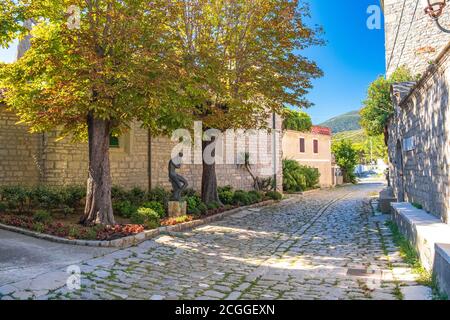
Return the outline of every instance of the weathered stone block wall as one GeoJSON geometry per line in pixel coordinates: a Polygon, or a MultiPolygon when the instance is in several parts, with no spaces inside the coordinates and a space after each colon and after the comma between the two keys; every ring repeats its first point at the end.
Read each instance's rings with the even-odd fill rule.
{"type": "MultiPolygon", "coordinates": [[[[26,126],[16,125],[17,119],[12,113],[0,112],[0,184],[32,184],[42,183],[53,186],[60,186],[86,183],[88,171],[88,148],[86,143],[74,143],[68,139],[58,140],[58,135],[56,131],[37,135],[31,135],[26,126]]],[[[139,187],[143,189],[149,189],[149,175],[151,174],[151,187],[161,186],[167,189],[171,188],[168,178],[168,163],[174,143],[164,137],[153,138],[151,142],[151,150],[149,150],[148,132],[135,123],[128,134],[120,137],[120,148],[111,148],[110,153],[112,178],[114,184],[127,188],[139,187]],[[149,170],[149,153],[151,153],[151,173],[149,170]]],[[[252,189],[253,181],[246,170],[235,165],[218,164],[216,169],[219,186],[231,185],[237,189],[252,189]]],[[[268,144],[258,146],[260,154],[264,155],[263,164],[252,165],[252,169],[257,176],[264,177],[272,176],[274,171],[273,164],[272,135],[269,135],[268,144]]],[[[181,172],[188,179],[190,186],[197,190],[201,190],[202,170],[202,164],[198,165],[183,165],[181,172]]],[[[276,120],[277,136],[277,146],[276,165],[278,190],[282,190],[282,160],[281,120],[278,116],[276,120]]],[[[248,141],[242,136],[235,139],[234,152],[242,145],[254,145],[256,141],[248,141]]],[[[224,141],[226,148],[230,151],[230,142],[224,141]]]]}
{"type": "MultiPolygon", "coordinates": [[[[167,137],[153,137],[151,144],[151,152],[152,156],[151,163],[151,182],[152,188],[157,187],[163,187],[167,189],[172,189],[168,177],[168,163],[170,159],[172,150],[177,143],[172,141],[167,137]]],[[[269,133],[267,145],[258,144],[255,140],[250,141],[243,136],[239,136],[235,139],[234,148],[231,148],[232,143],[224,138],[224,158],[227,153],[232,152],[239,155],[238,146],[245,145],[247,149],[256,144],[262,157],[262,163],[252,165],[252,169],[256,176],[263,177],[272,177],[274,172],[273,159],[273,136],[269,133]]],[[[245,169],[239,167],[235,164],[216,164],[216,173],[219,186],[225,186],[230,185],[236,189],[249,190],[253,189],[253,180],[245,169]]],[[[189,182],[190,187],[198,191],[201,191],[202,169],[202,164],[184,164],[179,171],[189,182]]],[[[276,154],[277,189],[282,191],[282,138],[280,133],[281,129],[281,119],[277,116],[276,123],[277,133],[276,137],[277,155],[276,154]]]]}
{"type": "MultiPolygon", "coordinates": [[[[74,143],[67,139],[61,141],[57,141],[57,132],[52,132],[45,135],[43,157],[44,168],[45,172],[43,182],[50,185],[58,186],[76,184],[85,184],[88,172],[88,147],[86,143],[74,143]]],[[[128,188],[139,187],[143,189],[148,189],[148,138],[147,131],[140,128],[138,124],[133,124],[129,133],[120,138],[120,148],[116,149],[110,148],[111,172],[113,184],[122,186],[128,188]]]]}
{"type": "Polygon", "coordinates": [[[430,68],[427,74],[419,83],[409,96],[405,97],[396,108],[396,115],[390,120],[389,129],[389,153],[392,165],[392,175],[394,190],[398,197],[400,183],[403,183],[404,189],[405,201],[422,205],[425,210],[440,218],[445,222],[449,223],[450,175],[449,165],[450,161],[450,108],[449,104],[450,56],[448,50],[444,57],[439,61],[435,67],[430,68]],[[415,141],[414,150],[408,151],[402,148],[403,164],[396,162],[397,156],[396,148],[399,141],[403,146],[404,139],[414,137],[415,141]],[[399,172],[399,165],[403,165],[403,178],[399,172]]]}
{"type": "MultiPolygon", "coordinates": [[[[407,66],[416,74],[422,74],[429,64],[429,62],[434,60],[450,40],[450,34],[440,30],[436,24],[424,11],[423,1],[411,0],[384,0],[385,31],[386,63],[388,76],[398,68],[403,65],[407,66]]],[[[450,29],[450,9],[447,5],[442,16],[439,20],[444,28],[450,29]]]]}
{"type": "Polygon", "coordinates": [[[0,104],[0,185],[15,185],[19,184],[28,185],[32,185],[38,183],[40,174],[40,140],[43,135],[35,134],[30,134],[27,126],[15,123],[19,120],[13,113],[6,111],[0,104]]]}

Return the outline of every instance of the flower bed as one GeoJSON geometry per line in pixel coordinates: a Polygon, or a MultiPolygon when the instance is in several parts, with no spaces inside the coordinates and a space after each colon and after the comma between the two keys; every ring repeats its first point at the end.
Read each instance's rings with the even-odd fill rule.
{"type": "Polygon", "coordinates": [[[80,225],[67,222],[66,223],[60,222],[36,222],[33,217],[20,215],[4,214],[0,214],[0,223],[29,230],[32,231],[51,235],[72,240],[97,240],[99,241],[112,240],[140,233],[144,231],[144,227],[140,225],[133,225],[129,224],[106,227],[101,226],[91,227],[85,227],[80,225]]]}

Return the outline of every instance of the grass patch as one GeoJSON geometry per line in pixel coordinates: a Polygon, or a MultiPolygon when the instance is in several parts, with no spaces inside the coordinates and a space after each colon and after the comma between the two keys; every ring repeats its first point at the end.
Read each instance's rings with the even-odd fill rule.
{"type": "Polygon", "coordinates": [[[419,277],[417,281],[419,284],[432,287],[433,283],[431,273],[426,270],[421,264],[416,250],[410,243],[401,233],[396,224],[392,221],[387,221],[386,224],[390,229],[392,233],[394,242],[399,248],[401,256],[406,263],[410,265],[414,273],[418,275],[419,277]]]}
{"type": "Polygon", "coordinates": [[[392,221],[387,221],[386,224],[390,229],[392,233],[394,242],[400,249],[400,253],[405,262],[411,266],[413,270],[413,272],[419,275],[417,282],[422,285],[431,287],[434,300],[448,300],[448,296],[440,291],[438,286],[437,279],[421,265],[418,254],[416,250],[410,243],[401,233],[397,225],[392,221]]]}

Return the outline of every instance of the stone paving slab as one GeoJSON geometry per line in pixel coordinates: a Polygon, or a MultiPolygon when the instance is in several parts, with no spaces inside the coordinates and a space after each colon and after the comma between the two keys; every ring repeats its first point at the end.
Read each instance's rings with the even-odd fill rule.
{"type": "Polygon", "coordinates": [[[87,259],[79,264],[81,271],[81,289],[71,290],[64,285],[53,291],[46,282],[39,288],[34,285],[32,292],[5,288],[0,298],[37,299],[143,299],[159,300],[188,299],[196,300],[279,299],[291,300],[342,299],[399,299],[399,288],[406,289],[417,285],[415,275],[403,263],[394,244],[389,230],[380,217],[373,218],[369,198],[371,193],[381,190],[383,185],[372,183],[319,191],[305,195],[301,195],[273,207],[246,211],[189,231],[163,235],[130,248],[117,251],[95,259],[87,259]]]}

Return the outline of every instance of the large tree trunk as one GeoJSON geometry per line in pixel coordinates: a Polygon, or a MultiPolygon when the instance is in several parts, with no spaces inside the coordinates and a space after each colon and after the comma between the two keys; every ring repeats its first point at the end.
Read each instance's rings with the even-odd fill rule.
{"type": "Polygon", "coordinates": [[[89,175],[87,183],[87,190],[86,203],[84,215],[80,222],[85,225],[115,225],[112,206],[111,193],[111,186],[112,184],[110,172],[109,149],[109,141],[111,125],[110,121],[106,120],[95,119],[90,113],[87,120],[88,126],[89,150],[89,175]]]}
{"type": "MultiPolygon", "coordinates": [[[[208,164],[205,162],[204,155],[205,150],[210,144],[214,143],[214,139],[210,141],[203,141],[202,144],[203,157],[202,180],[202,200],[205,204],[216,202],[221,204],[218,194],[218,189],[217,180],[215,168],[215,162],[212,164],[208,164]]],[[[215,158],[215,150],[210,154],[215,158]]]]}

